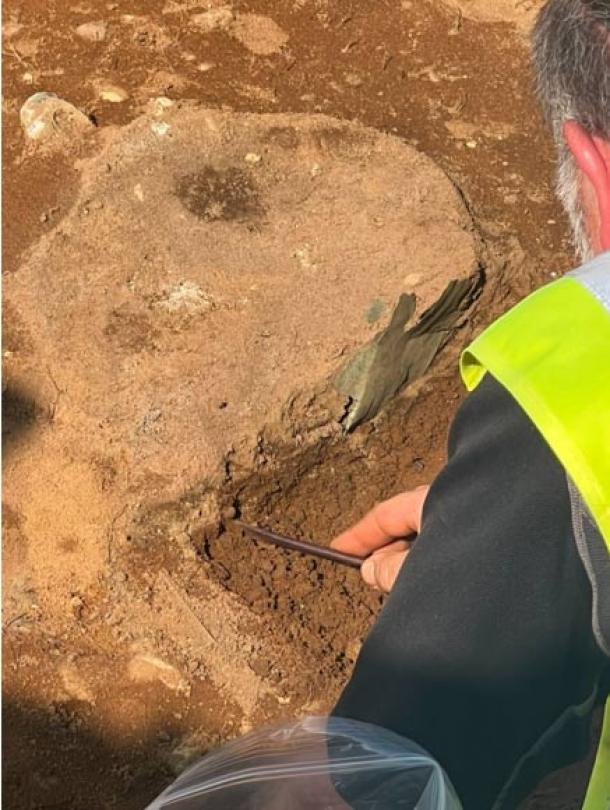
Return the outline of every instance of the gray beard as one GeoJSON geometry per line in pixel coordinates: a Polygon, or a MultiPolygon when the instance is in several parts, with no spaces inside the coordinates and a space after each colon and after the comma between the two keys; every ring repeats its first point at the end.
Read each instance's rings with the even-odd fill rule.
{"type": "Polygon", "coordinates": [[[568,216],[572,231],[572,240],[577,254],[581,261],[585,262],[593,258],[593,253],[585,225],[584,215],[580,199],[578,170],[573,157],[567,146],[563,143],[560,147],[556,192],[568,216]]]}

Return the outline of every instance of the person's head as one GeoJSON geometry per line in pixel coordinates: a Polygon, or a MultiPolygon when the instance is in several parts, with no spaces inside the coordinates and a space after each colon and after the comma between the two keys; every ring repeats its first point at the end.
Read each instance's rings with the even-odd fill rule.
{"type": "Polygon", "coordinates": [[[539,15],[533,34],[533,54],[537,89],[544,110],[552,126],[559,154],[558,193],[572,224],[576,249],[583,260],[610,247],[610,0],[548,0],[539,15]]]}

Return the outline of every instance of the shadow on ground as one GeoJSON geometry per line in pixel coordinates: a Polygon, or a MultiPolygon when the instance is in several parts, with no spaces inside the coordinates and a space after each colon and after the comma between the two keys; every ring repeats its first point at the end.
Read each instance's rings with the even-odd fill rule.
{"type": "Polygon", "coordinates": [[[13,810],[32,810],[46,808],[87,808],[91,810],[104,810],[115,807],[124,810],[141,810],[173,780],[174,776],[168,763],[163,763],[164,741],[169,753],[173,729],[163,728],[134,744],[123,746],[119,740],[109,741],[82,725],[82,719],[70,711],[69,704],[45,709],[6,698],[3,702],[3,764],[2,785],[4,806],[13,810]]]}
{"type": "Polygon", "coordinates": [[[14,385],[3,388],[2,394],[2,449],[4,453],[9,453],[15,449],[23,438],[34,429],[37,423],[43,419],[48,420],[49,415],[41,405],[26,391],[14,385]]]}
{"type": "MultiPolygon", "coordinates": [[[[12,810],[42,810],[46,808],[87,808],[91,810],[105,810],[116,807],[122,810],[142,810],[175,778],[176,768],[172,772],[170,753],[178,730],[166,726],[157,729],[144,738],[124,746],[120,740],[103,738],[85,726],[82,719],[65,704],[44,708],[5,697],[3,704],[3,732],[10,728],[10,734],[3,733],[3,764],[2,787],[6,807],[12,810]]],[[[554,774],[542,784],[520,810],[572,810],[581,806],[591,764],[590,759],[554,774]]]]}

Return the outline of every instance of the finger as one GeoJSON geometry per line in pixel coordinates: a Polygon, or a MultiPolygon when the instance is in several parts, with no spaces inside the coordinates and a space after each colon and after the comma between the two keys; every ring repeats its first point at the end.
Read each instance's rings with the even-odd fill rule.
{"type": "Polygon", "coordinates": [[[420,530],[423,506],[429,487],[424,486],[395,496],[388,500],[378,504],[356,524],[331,542],[331,546],[335,549],[361,556],[365,556],[382,547],[395,538],[408,536],[420,530]]]}
{"type": "Polygon", "coordinates": [[[388,544],[377,550],[371,555],[377,558],[382,556],[385,554],[406,551],[410,550],[412,541],[404,539],[390,541],[388,544]]]}
{"type": "Polygon", "coordinates": [[[361,568],[361,574],[363,579],[367,584],[384,592],[388,593],[392,589],[400,570],[408,555],[409,551],[404,550],[381,553],[377,553],[370,556],[363,564],[361,568]]]}

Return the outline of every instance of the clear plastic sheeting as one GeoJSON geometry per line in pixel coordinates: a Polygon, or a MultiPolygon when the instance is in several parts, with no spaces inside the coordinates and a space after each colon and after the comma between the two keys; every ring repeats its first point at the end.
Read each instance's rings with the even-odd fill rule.
{"type": "Polygon", "coordinates": [[[441,767],[418,746],[389,731],[367,724],[335,718],[313,717],[286,725],[260,730],[230,743],[208,755],[184,772],[147,810],[327,810],[462,810],[458,799],[441,767]]]}

